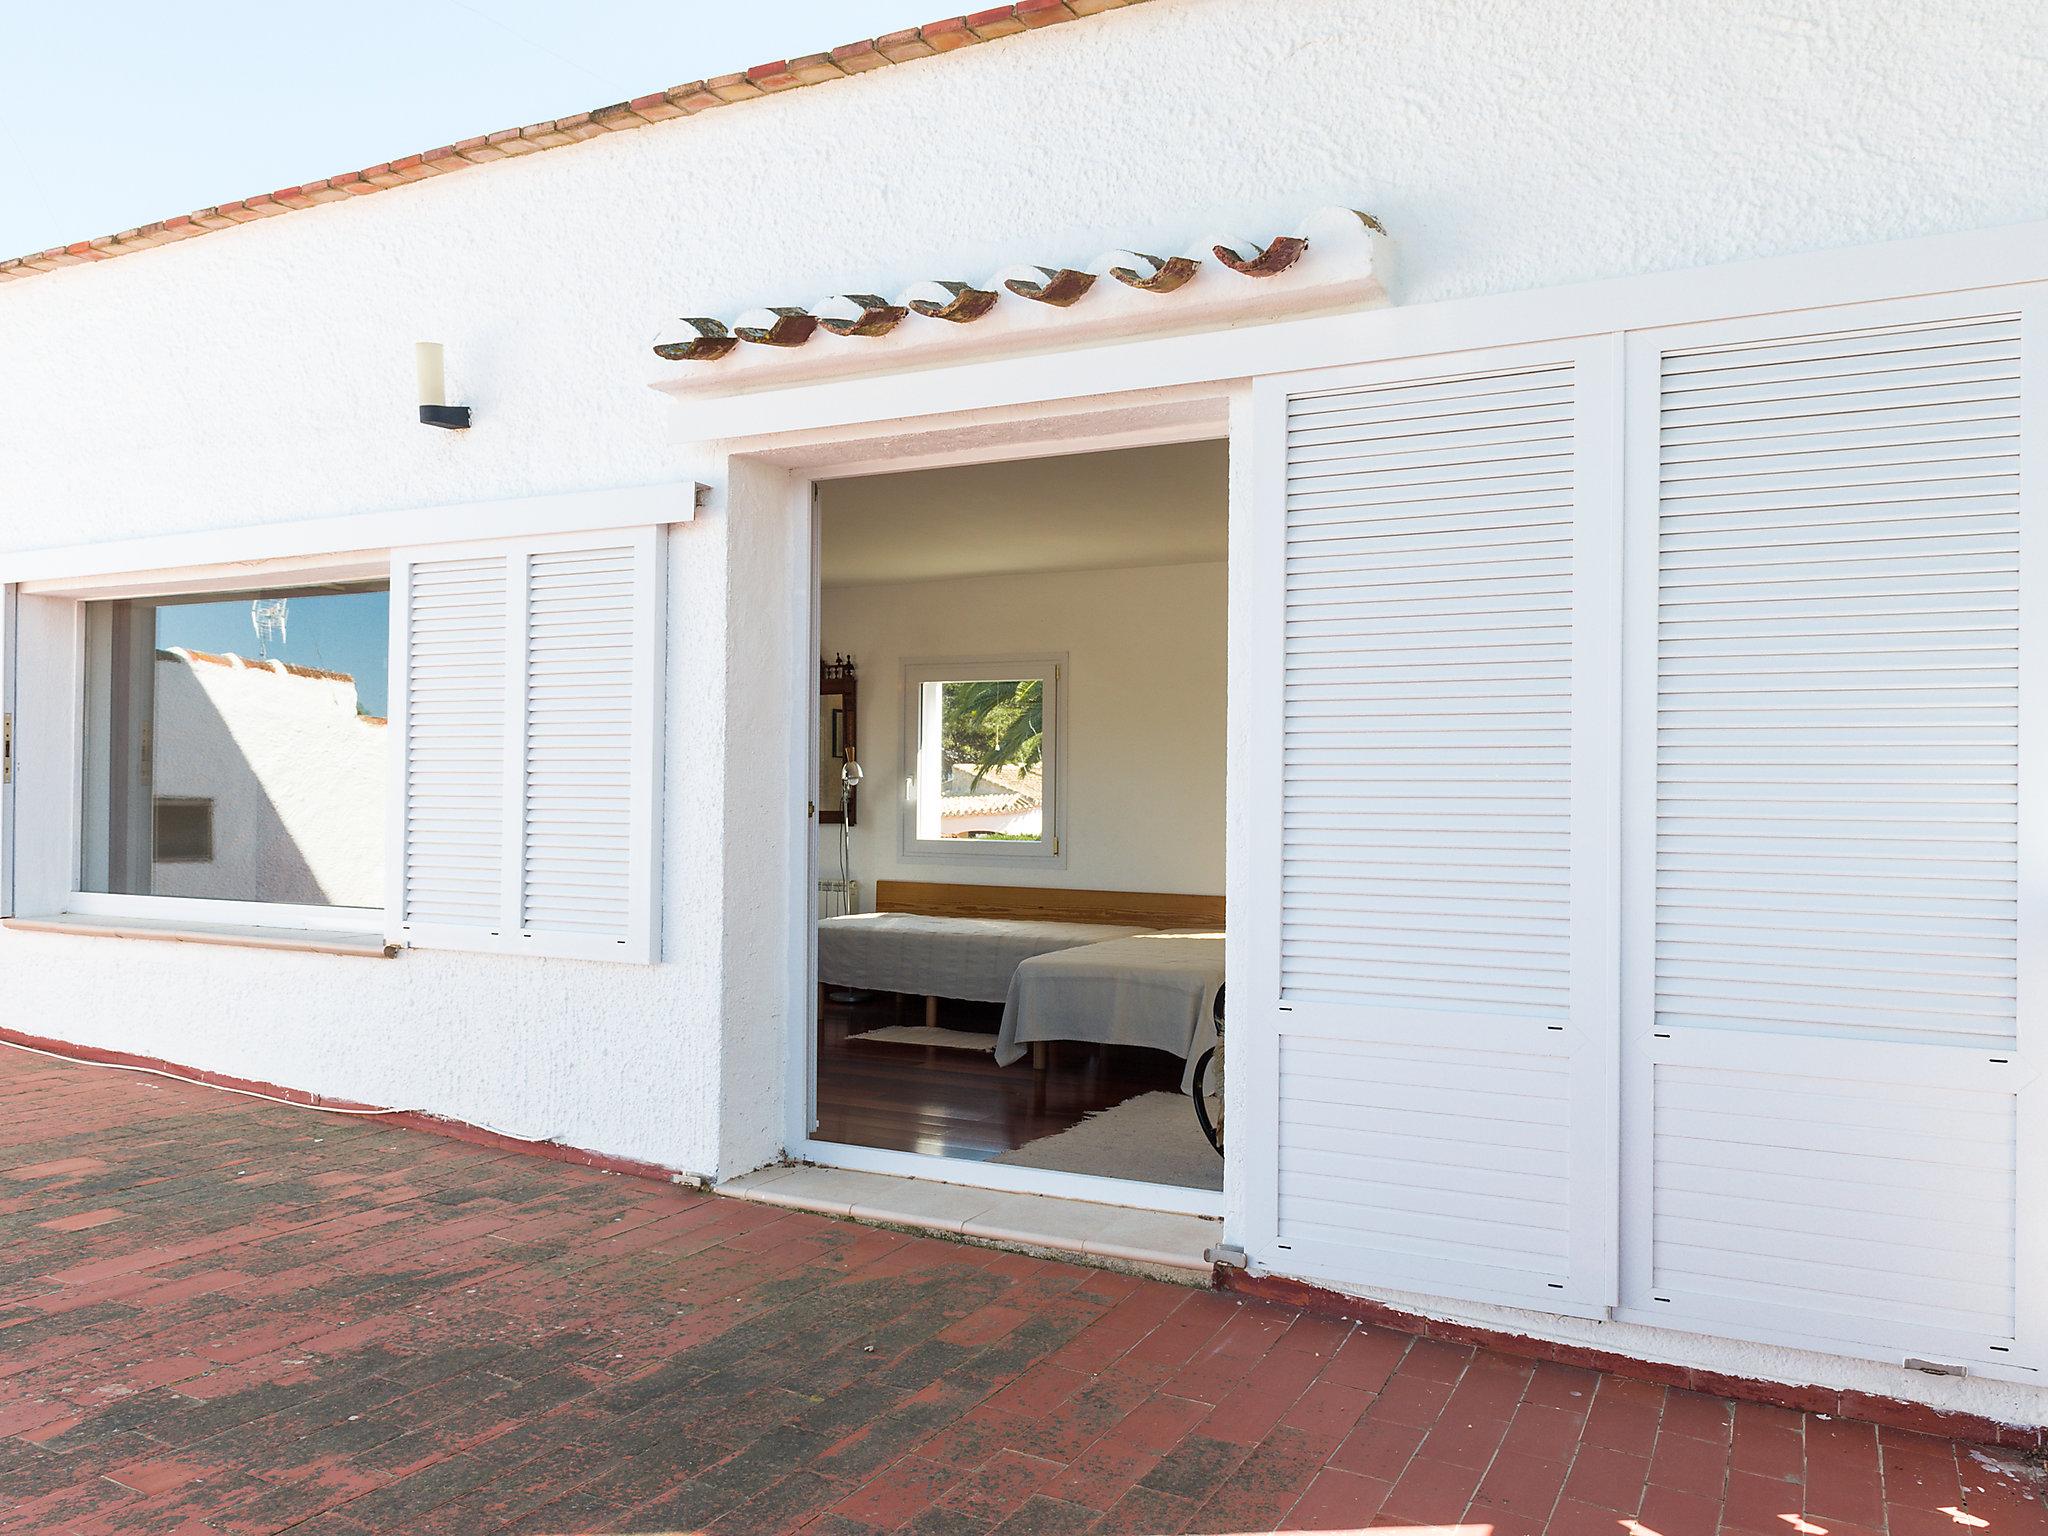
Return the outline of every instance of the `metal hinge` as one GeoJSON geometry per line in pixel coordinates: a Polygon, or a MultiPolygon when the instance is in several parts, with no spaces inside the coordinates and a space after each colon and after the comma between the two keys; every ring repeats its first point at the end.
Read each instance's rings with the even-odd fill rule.
{"type": "Polygon", "coordinates": [[[0,719],[0,740],[0,784],[12,783],[14,755],[13,730],[14,726],[12,713],[8,712],[0,719]]]}
{"type": "Polygon", "coordinates": [[[817,808],[814,800],[807,802],[807,819],[815,819],[817,814],[817,808]]]}

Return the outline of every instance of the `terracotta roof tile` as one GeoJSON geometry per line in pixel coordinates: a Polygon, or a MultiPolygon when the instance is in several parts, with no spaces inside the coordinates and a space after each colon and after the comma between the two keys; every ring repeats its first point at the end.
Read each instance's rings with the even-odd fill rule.
{"type": "Polygon", "coordinates": [[[937,53],[970,46],[984,39],[971,28],[969,20],[963,16],[928,24],[918,30],[920,39],[937,53]]]}
{"type": "Polygon", "coordinates": [[[799,85],[810,85],[844,77],[845,73],[834,60],[830,53],[813,53],[789,60],[789,69],[799,85]]]}
{"type": "Polygon", "coordinates": [[[233,653],[221,654],[186,648],[157,648],[155,654],[156,660],[206,664],[274,675],[286,675],[309,679],[353,684],[355,680],[352,674],[270,659],[245,658],[233,653]]]}
{"type": "Polygon", "coordinates": [[[903,63],[930,56],[936,51],[921,37],[918,27],[882,35],[874,40],[877,48],[889,63],[903,63]]]}
{"type": "MultiPolygon", "coordinates": [[[[684,109],[671,100],[667,92],[657,92],[632,100],[629,105],[637,116],[650,123],[685,114],[684,109]]],[[[502,135],[491,135],[492,142],[497,142],[502,135]]],[[[506,131],[511,133],[514,140],[519,141],[516,132],[506,131]]]]}
{"type": "Polygon", "coordinates": [[[964,19],[965,25],[978,41],[991,41],[1026,30],[1025,23],[1017,16],[1017,6],[1013,4],[973,13],[964,19]]]}
{"type": "Polygon", "coordinates": [[[839,46],[831,50],[830,58],[846,74],[858,73],[886,66],[892,61],[881,52],[873,39],[863,42],[839,46]]]}

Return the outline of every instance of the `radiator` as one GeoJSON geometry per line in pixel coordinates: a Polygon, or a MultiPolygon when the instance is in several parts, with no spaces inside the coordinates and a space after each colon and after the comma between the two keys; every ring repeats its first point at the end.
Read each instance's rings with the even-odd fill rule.
{"type": "Polygon", "coordinates": [[[851,914],[859,911],[859,882],[821,879],[818,883],[818,914],[820,918],[851,914]]]}

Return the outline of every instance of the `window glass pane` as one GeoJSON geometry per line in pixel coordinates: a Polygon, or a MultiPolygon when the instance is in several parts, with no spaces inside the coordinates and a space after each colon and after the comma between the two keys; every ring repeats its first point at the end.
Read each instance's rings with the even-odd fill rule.
{"type": "Polygon", "coordinates": [[[388,671],[388,589],[380,584],[88,604],[82,889],[97,892],[347,907],[383,905],[388,671]]]}
{"type": "Polygon", "coordinates": [[[935,681],[922,685],[922,720],[918,794],[918,833],[919,839],[1036,842],[1044,839],[1044,685],[1041,679],[935,681]]]}

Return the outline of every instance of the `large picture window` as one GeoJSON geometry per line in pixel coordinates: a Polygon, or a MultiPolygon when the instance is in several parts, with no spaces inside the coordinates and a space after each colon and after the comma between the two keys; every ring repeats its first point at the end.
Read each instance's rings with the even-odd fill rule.
{"type": "Polygon", "coordinates": [[[1057,857],[1062,851],[1058,807],[1061,663],[1047,657],[978,663],[913,665],[905,671],[906,720],[909,728],[904,832],[906,852],[960,857],[1057,857]]]}
{"type": "Polygon", "coordinates": [[[382,583],[86,603],[85,729],[79,889],[98,893],[324,907],[377,908],[384,904],[389,586],[382,583]]]}

